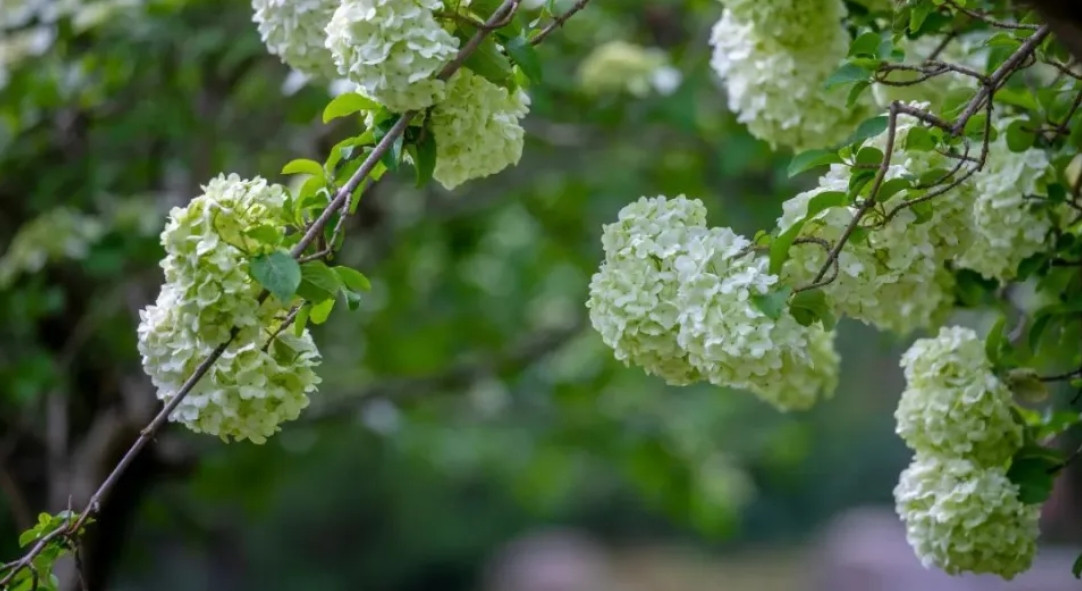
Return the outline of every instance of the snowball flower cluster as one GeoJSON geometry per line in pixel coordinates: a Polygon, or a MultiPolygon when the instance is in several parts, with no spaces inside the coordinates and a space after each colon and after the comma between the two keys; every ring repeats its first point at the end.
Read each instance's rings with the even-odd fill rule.
{"type": "Polygon", "coordinates": [[[524,145],[525,133],[519,121],[528,113],[530,98],[520,90],[512,91],[496,85],[466,68],[455,73],[448,82],[446,97],[431,110],[428,129],[433,133],[436,144],[437,158],[433,177],[448,189],[453,189],[467,180],[489,176],[517,163],[521,157],[524,145]]]}
{"type": "Polygon", "coordinates": [[[336,70],[330,53],[325,46],[326,29],[339,2],[335,0],[253,0],[253,18],[264,43],[270,52],[294,69],[306,75],[329,80],[336,76],[336,70]]]}
{"type": "Polygon", "coordinates": [[[998,139],[990,144],[984,168],[975,174],[974,181],[976,197],[971,210],[973,233],[973,245],[959,255],[958,265],[978,272],[986,277],[1006,281],[1013,278],[1021,261],[1043,249],[1053,224],[1052,216],[1037,207],[1038,202],[1031,198],[1047,196],[1047,180],[1053,168],[1044,150],[1031,148],[1021,152],[1013,152],[1007,146],[1005,129],[1009,121],[1004,121],[998,139]]]}
{"type": "Polygon", "coordinates": [[[711,65],[724,84],[728,98],[728,106],[747,127],[750,133],[775,147],[782,146],[800,150],[828,146],[844,140],[859,122],[870,114],[870,105],[862,102],[846,107],[847,92],[841,89],[825,90],[822,85],[848,53],[849,37],[840,22],[845,13],[841,0],[768,0],[749,2],[741,0],[730,2],[712,31],[710,43],[713,47],[711,65]]]}
{"type": "Polygon", "coordinates": [[[922,455],[918,454],[917,458],[902,474],[894,493],[897,511],[905,524],[907,539],[926,568],[936,566],[949,574],[957,575],[964,572],[996,574],[1008,580],[1029,568],[1036,551],[1040,508],[1036,505],[1026,505],[1019,500],[1017,486],[1010,481],[1002,468],[984,468],[966,459],[922,455]]]}
{"type": "Polygon", "coordinates": [[[621,210],[618,221],[605,227],[602,241],[607,258],[590,283],[590,321],[619,360],[635,364],[676,386],[706,380],[720,386],[749,390],[782,410],[809,408],[821,394],[830,395],[836,383],[838,358],[833,348],[833,334],[816,325],[803,328],[784,310],[775,320],[757,306],[754,299],[769,294],[779,279],[766,271],[766,261],[751,251],[749,241],[726,228],[706,228],[703,204],[680,196],[670,200],[663,197],[641,199],[621,210]]]}
{"type": "Polygon", "coordinates": [[[959,327],[943,327],[936,337],[917,340],[902,357],[901,364],[905,371],[907,385],[895,414],[898,433],[912,449],[920,453],[968,459],[984,466],[1003,466],[1022,445],[1022,426],[1016,422],[1011,412],[1012,401],[1010,389],[994,374],[985,352],[982,340],[970,329],[959,327]]]}
{"type": "Polygon", "coordinates": [[[1008,579],[1028,568],[1035,553],[1038,527],[1039,506],[1028,506],[1020,500],[1018,487],[1007,478],[1006,469],[1012,457],[1023,445],[1023,428],[1013,418],[1011,392],[994,374],[982,342],[972,330],[959,327],[944,327],[935,338],[918,339],[902,357],[907,384],[896,412],[897,432],[917,454],[909,468],[903,472],[894,493],[897,511],[906,526],[908,541],[925,566],[935,565],[953,575],[961,572],[994,573],[1008,579]]]}
{"type": "Polygon", "coordinates": [[[458,40],[440,25],[433,13],[443,7],[441,0],[344,0],[335,11],[326,29],[326,46],[330,51],[339,73],[357,85],[359,91],[395,112],[402,112],[427,108],[443,97],[445,83],[434,76],[457,54],[458,40]]]}
{"type": "Polygon", "coordinates": [[[263,247],[246,237],[246,231],[261,225],[279,226],[286,196],[283,188],[260,179],[244,180],[234,175],[215,177],[186,208],[174,208],[161,237],[167,255],[161,264],[167,278],[156,302],[139,313],[138,344],[145,370],[157,388],[157,396],[167,404],[214,349],[229,341],[220,359],[176,408],[170,417],[197,432],[260,443],[276,432],[280,423],[297,418],[320,380],[313,371],[321,358],[307,330],[297,337],[287,330],[271,339],[286,315],[285,305],[272,297],[260,304],[257,298],[262,288],[249,277],[248,260],[263,247]],[[236,334],[230,342],[230,334],[235,326],[236,334]]]}
{"type": "Polygon", "coordinates": [[[661,49],[647,48],[623,41],[611,41],[596,47],[581,63],[578,72],[580,86],[588,93],[594,94],[626,92],[639,97],[645,96],[653,90],[666,94],[674,90],[680,79],[680,73],[669,65],[668,57],[661,49]]]}

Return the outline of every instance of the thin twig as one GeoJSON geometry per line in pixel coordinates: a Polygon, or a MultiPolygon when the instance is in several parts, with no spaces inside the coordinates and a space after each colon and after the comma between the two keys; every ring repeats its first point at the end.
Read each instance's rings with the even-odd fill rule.
{"type": "Polygon", "coordinates": [[[578,12],[585,8],[590,0],[578,0],[575,4],[565,12],[557,16],[529,42],[533,45],[538,45],[548,36],[565,23],[578,12]]]}
{"type": "Polygon", "coordinates": [[[953,0],[945,0],[947,4],[962,13],[974,19],[979,20],[993,27],[997,28],[1019,30],[1036,30],[1040,26],[1032,24],[1016,23],[997,20],[992,17],[987,13],[966,8],[953,0]]]}
{"type": "MultiPolygon", "coordinates": [[[[30,569],[33,574],[35,588],[38,576],[32,561],[57,537],[70,538],[77,535],[89,518],[100,510],[101,504],[136,457],[168,420],[169,416],[221,356],[238,333],[235,327],[227,340],[216,347],[147,426],[91,497],[83,511],[73,523],[69,521],[45,535],[20,559],[0,581],[0,587],[9,584],[20,571],[30,569]]],[[[295,259],[300,258],[322,232],[335,212],[340,210],[361,183],[371,172],[382,157],[405,131],[416,112],[404,113],[386,134],[321,214],[309,227],[305,234],[290,253],[295,259]]],[[[487,27],[479,30],[461,49],[454,59],[439,72],[438,78],[444,80],[450,78],[479,46],[491,29],[487,27]]],[[[505,0],[486,22],[489,26],[508,21],[513,15],[521,0],[505,0]]],[[[268,296],[264,291],[259,298],[260,303],[268,296]]]]}

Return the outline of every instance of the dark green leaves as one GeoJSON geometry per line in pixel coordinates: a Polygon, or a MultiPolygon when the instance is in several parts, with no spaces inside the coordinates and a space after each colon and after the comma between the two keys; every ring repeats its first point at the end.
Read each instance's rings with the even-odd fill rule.
{"type": "Polygon", "coordinates": [[[343,266],[337,266],[332,269],[338,276],[342,284],[350,290],[356,292],[371,291],[371,284],[367,277],[355,269],[343,266]]]}
{"type": "Polygon", "coordinates": [[[1082,578],[1082,554],[1080,554],[1075,560],[1072,566],[1072,572],[1076,579],[1082,578]]]}
{"type": "Polygon", "coordinates": [[[760,294],[752,295],[751,300],[755,307],[768,317],[774,320],[779,319],[785,309],[788,298],[791,293],[791,289],[787,287],[782,287],[781,289],[765,294],[760,294]]]}
{"type": "Polygon", "coordinates": [[[794,156],[788,167],[788,175],[791,177],[814,168],[831,164],[843,162],[840,157],[835,151],[818,149],[803,152],[794,156]]]}
{"type": "Polygon", "coordinates": [[[312,304],[317,304],[325,300],[333,298],[335,294],[342,286],[342,282],[337,273],[332,270],[324,263],[320,261],[311,261],[300,267],[300,284],[296,292],[312,304]]]}
{"type": "Polygon", "coordinates": [[[824,89],[828,90],[832,88],[856,82],[865,82],[870,80],[872,73],[868,68],[851,63],[847,63],[831,74],[824,83],[824,89]]]}
{"type": "Polygon", "coordinates": [[[507,52],[531,82],[539,84],[542,80],[542,69],[541,64],[533,45],[524,37],[520,36],[509,40],[505,46],[507,52]]]}
{"type": "Polygon", "coordinates": [[[293,257],[287,252],[283,250],[278,250],[273,252],[253,258],[250,264],[250,273],[259,283],[284,304],[288,304],[297,292],[302,279],[301,268],[293,257]]]}
{"type": "Polygon", "coordinates": [[[889,123],[889,118],[886,116],[877,116],[862,122],[846,143],[851,144],[858,143],[877,136],[887,130],[889,123]]]}
{"type": "Polygon", "coordinates": [[[829,330],[834,326],[836,320],[827,302],[825,294],[821,289],[804,290],[795,294],[790,302],[790,312],[796,321],[803,326],[809,326],[817,321],[821,321],[824,327],[829,330]]]}
{"type": "Polygon", "coordinates": [[[1022,152],[1032,147],[1037,137],[1032,124],[1022,120],[1016,120],[1009,125],[1006,131],[1006,139],[1008,147],[1012,152],[1022,152]]]}
{"type": "Polygon", "coordinates": [[[1013,458],[1007,476],[1009,480],[1019,486],[1019,497],[1022,502],[1028,504],[1039,504],[1047,500],[1050,495],[1056,475],[1063,466],[1063,457],[1061,453],[1051,449],[1033,445],[1027,445],[1017,452],[1013,458]]]}
{"type": "Polygon", "coordinates": [[[427,130],[421,137],[418,143],[411,145],[409,149],[412,156],[416,172],[416,186],[421,187],[428,183],[431,179],[436,165],[437,157],[437,147],[434,135],[427,130]]]}

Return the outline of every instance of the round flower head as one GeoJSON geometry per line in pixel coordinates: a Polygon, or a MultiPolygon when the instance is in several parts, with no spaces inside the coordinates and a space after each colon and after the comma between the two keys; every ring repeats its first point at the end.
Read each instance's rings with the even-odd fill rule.
{"type": "Polygon", "coordinates": [[[966,459],[983,466],[1003,466],[1022,445],[1022,426],[1015,421],[1011,411],[1012,400],[1010,390],[994,374],[985,354],[983,343],[971,329],[957,327],[943,327],[937,337],[917,340],[902,357],[901,364],[905,369],[907,388],[903,394],[896,412],[897,432],[911,448],[918,452],[966,459]]]}
{"type": "Polygon", "coordinates": [[[524,145],[525,133],[519,121],[528,114],[529,98],[523,91],[510,91],[496,85],[467,69],[461,69],[448,82],[446,99],[436,105],[431,111],[429,128],[435,138],[437,157],[433,177],[449,190],[471,179],[487,177],[519,162],[524,145]]]}
{"type": "Polygon", "coordinates": [[[329,80],[336,77],[336,70],[330,53],[325,46],[326,34],[325,30],[338,3],[334,0],[253,0],[254,20],[264,43],[269,52],[280,57],[282,61],[294,69],[309,76],[329,80]]]}
{"type": "Polygon", "coordinates": [[[773,147],[783,146],[799,150],[828,146],[844,140],[859,122],[871,114],[870,104],[860,102],[850,107],[846,105],[846,93],[843,89],[823,90],[823,84],[845,56],[849,42],[848,35],[839,22],[820,28],[806,27],[802,30],[816,33],[814,40],[803,36],[804,44],[797,46],[782,41],[758,23],[739,18],[732,10],[727,9],[712,31],[711,42],[713,49],[711,65],[724,84],[729,108],[754,136],[767,142],[773,147]]]}
{"type": "Polygon", "coordinates": [[[1043,249],[1053,224],[1052,215],[1040,209],[1032,197],[1047,196],[1047,178],[1053,169],[1044,150],[1030,148],[1023,152],[1013,152],[1007,147],[1005,129],[1001,129],[998,139],[990,144],[984,168],[975,175],[975,198],[972,207],[973,246],[960,254],[957,261],[960,266],[974,270],[986,277],[1006,281],[1013,280],[1020,262],[1043,249]]]}
{"type": "MultiPolygon", "coordinates": [[[[308,394],[314,392],[320,380],[313,370],[320,362],[319,353],[306,329],[299,338],[286,329],[270,340],[269,336],[277,331],[285,312],[268,300],[258,315],[266,327],[248,327],[241,330],[208,372],[179,404],[170,416],[170,420],[180,422],[196,432],[218,436],[225,440],[250,440],[255,443],[262,443],[279,429],[281,423],[296,419],[309,402],[308,394]]],[[[216,346],[199,336],[199,304],[185,297],[179,287],[166,283],[156,303],[140,312],[139,347],[145,369],[157,389],[157,397],[167,404],[216,346]]]]}
{"type": "Polygon", "coordinates": [[[897,512],[906,526],[907,540],[925,567],[935,566],[954,576],[963,572],[996,574],[1008,580],[1029,568],[1035,555],[1040,505],[1025,505],[1018,499],[1018,487],[1010,481],[1002,468],[982,468],[967,460],[918,455],[902,474],[894,493],[897,512]]]}
{"type": "Polygon", "coordinates": [[[689,363],[687,354],[677,342],[679,308],[676,300],[679,287],[675,261],[684,248],[684,235],[692,228],[705,228],[706,211],[701,202],[680,197],[669,200],[664,197],[644,198],[623,208],[617,222],[604,227],[602,240],[606,259],[591,280],[587,304],[592,324],[620,361],[634,364],[674,385],[686,385],[703,379],[700,372],[689,363]]]}
{"type": "Polygon", "coordinates": [[[335,11],[326,29],[326,46],[330,51],[339,73],[357,85],[359,91],[395,112],[423,109],[434,104],[444,96],[444,82],[434,77],[457,54],[458,40],[444,29],[432,14],[443,7],[441,0],[344,0],[335,11]]]}
{"type": "Polygon", "coordinates": [[[667,82],[674,79],[678,82],[679,74],[669,66],[666,54],[661,50],[654,48],[646,48],[623,41],[612,41],[596,47],[581,63],[578,72],[578,76],[581,87],[587,92],[593,94],[627,92],[640,97],[645,96],[655,89],[664,91],[671,87],[667,82]]]}
{"type": "Polygon", "coordinates": [[[753,25],[760,36],[771,39],[797,52],[821,44],[827,36],[836,37],[843,35],[842,22],[847,13],[843,0],[720,0],[736,20],[753,25]]]}
{"type": "Polygon", "coordinates": [[[280,227],[286,195],[282,188],[260,179],[243,180],[235,175],[214,178],[186,208],[174,208],[161,238],[167,255],[161,263],[167,280],[155,304],[140,312],[138,343],[145,370],[157,388],[159,399],[169,402],[199,365],[221,344],[230,341],[219,360],[170,416],[196,431],[259,442],[275,432],[279,423],[296,418],[319,381],[312,370],[319,363],[319,354],[307,333],[299,337],[284,333],[271,338],[285,315],[285,304],[273,298],[258,302],[261,287],[249,277],[249,260],[268,247],[248,238],[248,231],[261,226],[280,227]]]}
{"type": "Polygon", "coordinates": [[[754,298],[767,295],[779,279],[766,271],[767,259],[749,253],[750,242],[727,228],[692,229],[685,238],[685,252],[676,256],[675,267],[679,274],[678,306],[680,310],[678,343],[689,352],[689,360],[710,382],[720,386],[749,390],[782,410],[800,410],[812,407],[820,393],[831,395],[836,384],[839,359],[833,348],[833,336],[818,325],[803,327],[786,312],[773,319],[755,304],[754,298]]]}

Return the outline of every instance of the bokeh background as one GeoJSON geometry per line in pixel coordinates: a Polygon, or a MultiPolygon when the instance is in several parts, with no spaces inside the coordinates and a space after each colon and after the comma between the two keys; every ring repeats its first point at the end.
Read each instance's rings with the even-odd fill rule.
{"type": "MultiPolygon", "coordinates": [[[[306,414],[264,445],[228,444],[171,427],[129,471],[86,540],[84,568],[91,589],[160,590],[566,591],[995,589],[999,583],[982,578],[952,579],[924,571],[906,546],[891,510],[891,490],[909,455],[893,432],[892,412],[903,384],[896,359],[907,343],[847,321],[840,326],[843,379],[834,399],[807,413],[780,414],[748,394],[709,387],[674,388],[616,362],[589,325],[584,304],[589,279],[600,261],[600,227],[639,196],[687,194],[708,204],[712,221],[748,235],[773,225],[782,201],[815,181],[786,175],[789,154],[775,154],[736,124],[709,69],[708,27],[721,14],[717,0],[597,0],[542,46],[545,82],[533,89],[527,148],[520,166],[449,193],[435,185],[417,189],[408,170],[380,181],[363,199],[341,257],[370,276],[374,287],[355,314],[341,310],[314,334],[324,354],[323,387],[306,414]],[[592,48],[617,39],[665,50],[680,84],[643,94],[585,91],[576,72],[592,48]]],[[[330,89],[299,80],[262,48],[247,2],[232,0],[0,0],[0,558],[17,556],[17,534],[40,511],[80,506],[159,405],[136,354],[134,326],[160,284],[158,235],[169,207],[185,204],[210,177],[225,171],[289,182],[277,173],[290,158],[320,157],[357,122],[319,123],[330,89]]],[[[1070,474],[1046,508],[1045,547],[1036,571],[1005,588],[1059,589],[1072,585],[1070,544],[1079,541],[1075,476],[1070,474]]],[[[986,320],[977,313],[961,320],[980,327],[986,320]]]]}

